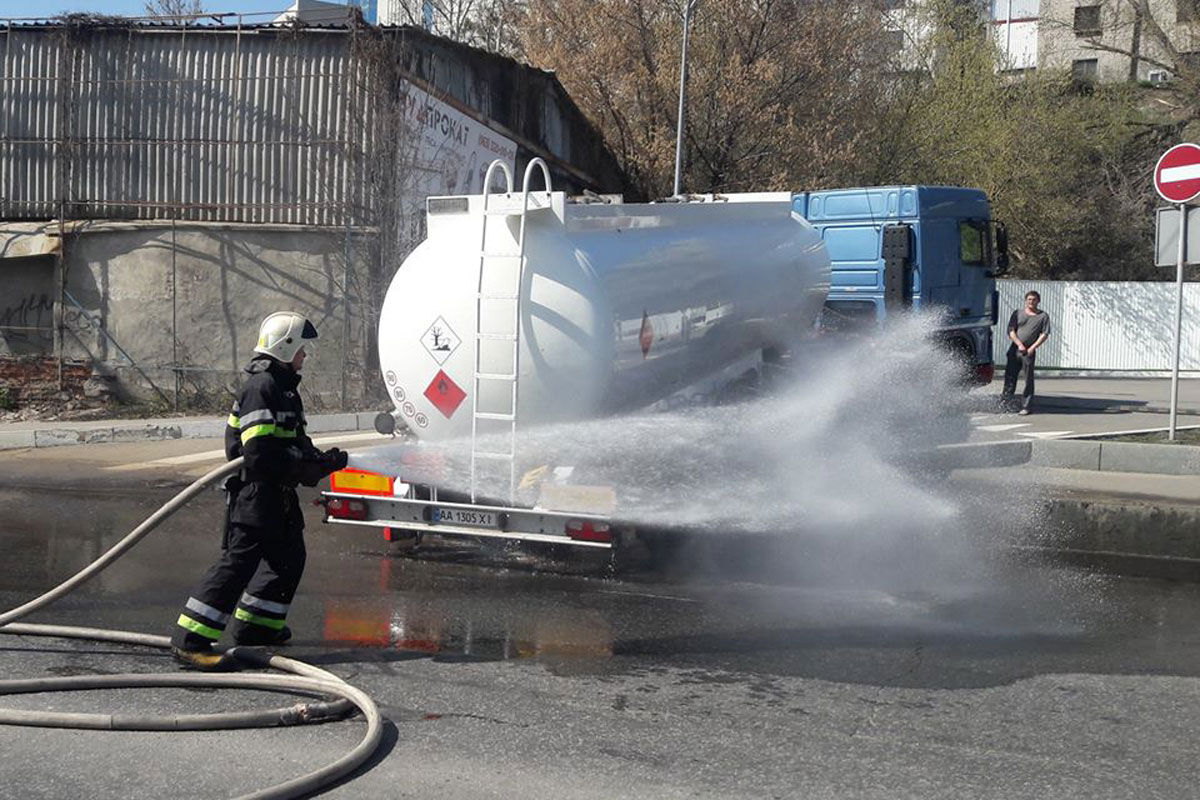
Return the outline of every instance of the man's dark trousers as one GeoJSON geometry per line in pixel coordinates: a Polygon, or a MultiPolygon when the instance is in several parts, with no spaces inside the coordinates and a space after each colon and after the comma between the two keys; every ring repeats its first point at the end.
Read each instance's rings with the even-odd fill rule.
{"type": "Polygon", "coordinates": [[[1020,372],[1024,369],[1025,373],[1025,382],[1022,397],[1021,408],[1028,409],[1033,398],[1035,389],[1034,370],[1036,353],[1025,354],[1019,353],[1015,343],[1008,348],[1003,390],[1001,396],[1004,407],[1009,407],[1012,402],[1020,372]]]}

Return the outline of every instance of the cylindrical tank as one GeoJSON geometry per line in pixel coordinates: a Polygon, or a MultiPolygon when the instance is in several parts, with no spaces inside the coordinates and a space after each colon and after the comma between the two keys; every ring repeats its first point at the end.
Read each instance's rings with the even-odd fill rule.
{"type": "MultiPolygon", "coordinates": [[[[421,438],[438,439],[471,434],[478,331],[479,371],[492,376],[512,375],[514,321],[519,317],[518,425],[577,419],[649,406],[762,348],[787,345],[813,326],[828,290],[831,262],[818,232],[794,211],[787,193],[727,195],[681,203],[573,203],[562,193],[535,192],[525,215],[524,268],[518,288],[521,195],[492,194],[485,215],[483,195],[428,199],[428,235],[397,271],[383,303],[379,328],[380,368],[399,417],[421,438]]],[[[502,378],[480,379],[477,412],[501,416],[510,413],[514,384],[502,378]]],[[[482,434],[509,429],[502,419],[479,420],[482,434]]]]}

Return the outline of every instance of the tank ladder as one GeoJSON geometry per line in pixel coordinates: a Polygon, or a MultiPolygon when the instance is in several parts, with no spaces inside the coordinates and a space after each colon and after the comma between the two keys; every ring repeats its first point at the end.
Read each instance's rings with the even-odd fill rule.
{"type": "Polygon", "coordinates": [[[471,448],[471,503],[477,502],[478,462],[486,460],[507,463],[509,468],[509,501],[514,502],[517,486],[516,465],[520,356],[521,294],[526,263],[526,226],[530,205],[530,185],[535,169],[540,169],[545,183],[546,201],[544,207],[549,207],[551,184],[548,167],[542,159],[534,158],[528,164],[524,176],[520,206],[510,203],[491,204],[494,196],[490,190],[493,175],[498,168],[504,173],[507,199],[512,195],[512,175],[506,164],[496,159],[489,167],[484,181],[482,204],[483,219],[480,246],[480,261],[477,288],[475,338],[475,360],[473,378],[471,448]],[[519,221],[516,252],[491,249],[497,245],[488,243],[492,220],[499,220],[503,226],[514,217],[519,221]],[[486,451],[479,448],[480,422],[508,423],[508,450],[486,451]],[[510,402],[507,409],[486,410],[480,406],[481,390],[485,385],[509,387],[510,402]],[[490,309],[509,309],[511,313],[495,312],[511,321],[511,328],[504,330],[483,330],[485,305],[490,309]],[[512,275],[511,288],[499,293],[488,287],[485,277],[496,269],[506,266],[512,275]],[[494,357],[499,363],[484,364],[484,342],[505,342],[508,359],[494,357]]]}

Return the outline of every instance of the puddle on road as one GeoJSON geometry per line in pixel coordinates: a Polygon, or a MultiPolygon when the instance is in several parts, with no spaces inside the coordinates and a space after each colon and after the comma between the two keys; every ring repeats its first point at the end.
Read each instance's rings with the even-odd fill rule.
{"type": "MultiPolygon", "coordinates": [[[[939,686],[991,685],[1042,672],[1153,672],[1192,675],[1200,668],[1200,586],[1108,578],[1028,560],[1007,562],[990,559],[976,566],[951,554],[907,548],[852,557],[841,548],[824,554],[796,539],[790,551],[743,552],[739,561],[726,554],[677,552],[668,572],[623,581],[555,573],[553,561],[521,559],[421,560],[389,554],[373,533],[311,524],[308,535],[310,560],[293,615],[299,657],[311,652],[328,664],[414,658],[477,661],[529,660],[558,673],[601,675],[670,667],[702,675],[789,675],[858,683],[939,686]],[[765,563],[780,569],[791,581],[749,580],[765,563]],[[909,566],[892,570],[902,554],[909,566]],[[912,579],[935,574],[936,582],[912,579]]],[[[72,573],[144,516],[162,498],[111,496],[88,498],[0,490],[0,533],[11,556],[0,562],[0,605],[13,606],[72,573]]],[[[46,620],[162,632],[185,593],[216,552],[219,497],[214,495],[178,516],[79,594],[42,613],[46,620]]]]}
{"type": "Polygon", "coordinates": [[[322,636],[328,644],[387,648],[445,658],[457,657],[487,661],[536,658],[567,659],[601,659],[613,656],[614,635],[612,626],[597,612],[582,612],[532,616],[528,619],[510,620],[497,627],[492,620],[475,620],[436,603],[416,601],[410,604],[397,603],[385,608],[375,603],[336,602],[326,606],[322,622],[322,636]]]}

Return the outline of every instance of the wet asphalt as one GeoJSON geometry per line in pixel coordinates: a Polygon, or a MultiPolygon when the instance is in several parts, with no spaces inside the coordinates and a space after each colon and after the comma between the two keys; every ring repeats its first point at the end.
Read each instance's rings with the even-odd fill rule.
{"type": "MultiPolygon", "coordinates": [[[[979,531],[967,547],[935,541],[848,548],[787,533],[725,542],[720,536],[650,544],[616,571],[604,556],[431,541],[416,554],[399,551],[369,529],[324,525],[310,508],[308,569],[289,622],[297,635],[288,654],[330,669],[371,693],[389,719],[384,749],[366,771],[328,793],[336,797],[1194,797],[1200,776],[1195,740],[1200,696],[1200,586],[1098,575],[996,547],[979,531]]],[[[232,797],[321,765],[352,745],[363,728],[352,721],[298,729],[164,735],[0,728],[0,797],[232,797]]],[[[172,494],[165,490],[111,487],[97,492],[0,489],[0,608],[8,609],[52,586],[98,555],[172,494]]],[[[164,633],[219,544],[220,496],[211,492],[197,501],[80,592],[27,620],[164,633]]],[[[0,636],[0,670],[6,677],[171,670],[162,653],[83,642],[0,636]]],[[[0,706],[79,710],[201,711],[280,703],[262,694],[155,690],[3,698],[0,706]]]]}

